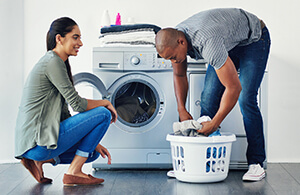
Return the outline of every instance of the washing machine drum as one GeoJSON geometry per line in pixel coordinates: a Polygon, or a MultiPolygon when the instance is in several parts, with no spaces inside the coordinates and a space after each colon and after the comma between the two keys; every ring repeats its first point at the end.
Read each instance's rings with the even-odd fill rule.
{"type": "Polygon", "coordinates": [[[140,127],[149,125],[153,121],[157,121],[159,109],[163,103],[160,98],[160,94],[158,92],[154,83],[149,82],[148,78],[146,76],[144,79],[139,75],[138,79],[131,75],[131,79],[125,78],[120,78],[111,86],[107,90],[101,80],[96,76],[92,74],[88,73],[79,73],[73,77],[74,81],[75,87],[81,97],[84,97],[88,99],[108,99],[112,103],[116,110],[118,114],[118,122],[116,125],[120,126],[123,130],[131,132],[135,130],[130,127],[140,127]]]}
{"type": "Polygon", "coordinates": [[[119,116],[123,121],[127,123],[136,124],[143,123],[147,121],[152,117],[156,110],[157,106],[157,102],[155,96],[155,92],[149,86],[144,83],[140,82],[131,82],[125,84],[118,89],[115,93],[116,94],[113,100],[112,100],[119,116]]]}

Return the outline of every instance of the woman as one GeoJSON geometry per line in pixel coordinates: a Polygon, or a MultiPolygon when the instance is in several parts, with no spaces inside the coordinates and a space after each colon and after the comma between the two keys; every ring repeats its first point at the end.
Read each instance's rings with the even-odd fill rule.
{"type": "Polygon", "coordinates": [[[44,163],[61,164],[70,164],[69,168],[63,179],[64,185],[79,185],[100,184],[105,180],[93,177],[82,172],[82,167],[84,163],[93,161],[98,158],[100,153],[103,158],[108,157],[108,162],[110,165],[111,159],[110,154],[106,148],[99,144],[100,141],[106,132],[110,123],[115,122],[117,118],[117,114],[115,109],[109,101],[105,100],[88,100],[80,97],[74,88],[72,78],[68,57],[77,55],[79,48],[83,45],[81,41],[81,34],[78,25],[70,18],[64,17],[56,20],[52,23],[47,34],[47,48],[48,52],[43,56],[35,66],[29,75],[24,88],[21,104],[18,115],[16,127],[16,150],[15,157],[22,160],[21,162],[29,171],[39,183],[52,183],[51,179],[44,177],[42,166],[44,163]],[[81,112],[71,117],[66,102],[76,111],[81,112]]]}

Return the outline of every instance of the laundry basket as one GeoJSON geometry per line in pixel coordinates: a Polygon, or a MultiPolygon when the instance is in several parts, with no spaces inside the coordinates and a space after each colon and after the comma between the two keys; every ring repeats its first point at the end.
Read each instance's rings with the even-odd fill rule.
{"type": "Polygon", "coordinates": [[[168,134],[166,138],[169,142],[170,140],[172,155],[172,161],[174,172],[176,179],[184,182],[205,183],[222,181],[227,177],[228,173],[231,151],[232,142],[236,140],[236,136],[231,133],[221,133],[221,136],[203,137],[196,137],[180,136],[172,134],[168,134]]]}

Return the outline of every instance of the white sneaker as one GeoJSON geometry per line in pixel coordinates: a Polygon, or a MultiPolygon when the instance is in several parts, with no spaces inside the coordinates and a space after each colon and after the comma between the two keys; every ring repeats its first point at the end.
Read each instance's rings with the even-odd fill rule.
{"type": "Polygon", "coordinates": [[[167,176],[170,177],[175,178],[175,174],[174,170],[171,170],[167,172],[167,176]]]}
{"type": "Polygon", "coordinates": [[[242,179],[244,180],[242,181],[258,181],[262,180],[265,176],[265,170],[259,165],[261,164],[252,164],[248,166],[250,167],[249,168],[248,170],[244,175],[242,179]]]}

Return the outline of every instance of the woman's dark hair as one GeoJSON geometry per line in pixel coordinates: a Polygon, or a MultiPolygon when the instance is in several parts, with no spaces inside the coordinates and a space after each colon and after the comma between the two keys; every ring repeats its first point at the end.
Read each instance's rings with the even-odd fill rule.
{"type": "MultiPolygon", "coordinates": [[[[78,24],[73,20],[70,18],[66,17],[62,17],[53,21],[47,34],[46,40],[47,46],[47,51],[52,50],[56,47],[56,35],[58,34],[62,36],[63,37],[65,37],[66,34],[72,31],[74,26],[78,24]]],[[[67,69],[68,75],[73,85],[73,80],[72,76],[71,69],[68,58],[65,62],[65,64],[67,69]]]]}

